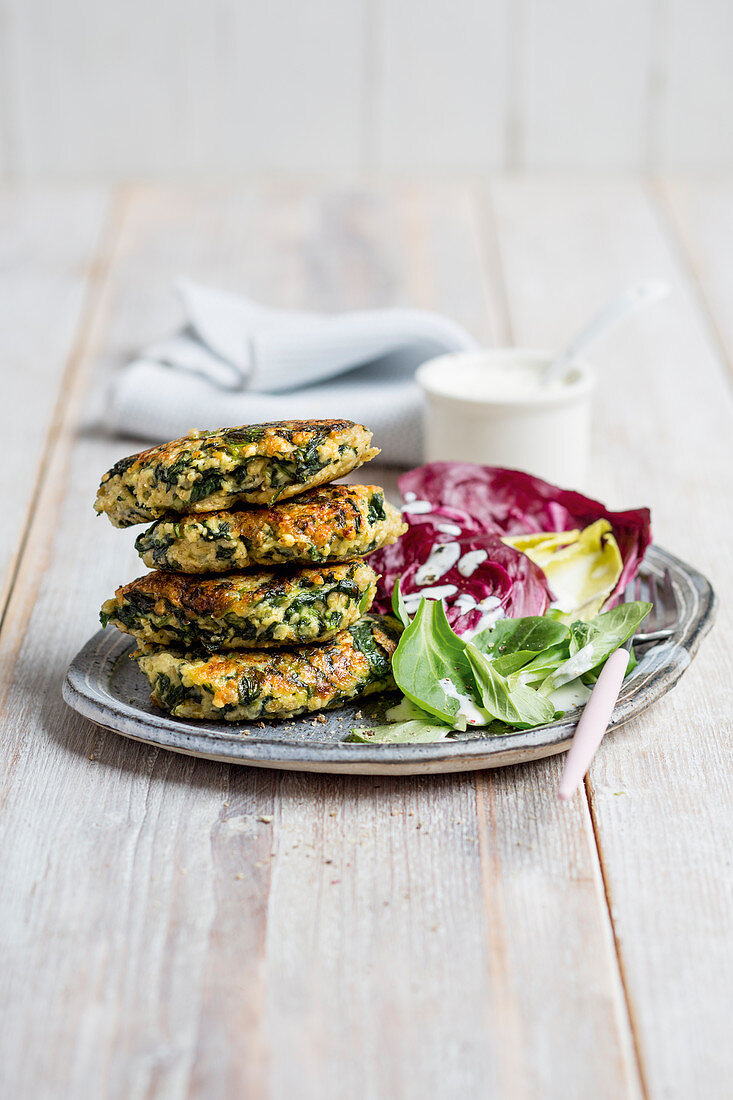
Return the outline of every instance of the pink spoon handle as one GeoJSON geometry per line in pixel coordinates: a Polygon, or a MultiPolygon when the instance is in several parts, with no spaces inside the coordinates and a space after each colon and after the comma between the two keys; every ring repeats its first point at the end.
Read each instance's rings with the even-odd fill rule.
{"type": "Polygon", "coordinates": [[[564,801],[570,798],[582,781],[607,729],[629,663],[629,652],[620,648],[609,657],[598,678],[578,723],[566,761],[559,787],[559,799],[564,801]]]}

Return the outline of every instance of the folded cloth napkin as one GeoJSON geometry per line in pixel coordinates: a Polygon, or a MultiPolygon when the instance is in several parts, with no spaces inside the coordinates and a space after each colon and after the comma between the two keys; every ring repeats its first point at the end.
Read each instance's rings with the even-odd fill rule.
{"type": "Polygon", "coordinates": [[[185,434],[190,428],[208,428],[273,420],[344,417],[364,423],[372,430],[385,462],[415,465],[422,460],[420,393],[412,375],[422,361],[440,353],[475,348],[476,342],[463,328],[446,318],[427,311],[397,308],[353,312],[331,315],[267,308],[247,298],[181,280],[176,284],[187,322],[180,333],[152,344],[118,374],[113,383],[106,418],[111,430],[155,442],[185,434]]]}

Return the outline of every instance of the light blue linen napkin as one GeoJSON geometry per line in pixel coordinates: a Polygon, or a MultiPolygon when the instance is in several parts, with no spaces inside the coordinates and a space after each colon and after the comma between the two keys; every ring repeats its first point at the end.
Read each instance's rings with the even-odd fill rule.
{"type": "Polygon", "coordinates": [[[463,328],[445,317],[427,311],[397,308],[347,312],[333,315],[272,309],[241,296],[181,280],[176,284],[187,322],[180,333],[150,345],[136,359],[121,370],[113,382],[107,412],[108,426],[116,432],[155,442],[179,436],[192,429],[293,418],[348,418],[368,425],[385,462],[414,465],[422,461],[421,395],[412,375],[422,361],[445,352],[473,349],[477,343],[463,328]]]}

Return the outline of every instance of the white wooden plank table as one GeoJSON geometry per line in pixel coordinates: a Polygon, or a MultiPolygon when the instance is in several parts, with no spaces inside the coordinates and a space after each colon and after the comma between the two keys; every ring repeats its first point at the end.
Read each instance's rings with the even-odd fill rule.
{"type": "Polygon", "coordinates": [[[733,183],[545,178],[339,185],[282,182],[199,188],[139,187],[105,195],[64,191],[21,199],[46,214],[44,233],[28,236],[36,214],[18,214],[18,195],[0,193],[0,211],[10,224],[0,244],[2,287],[25,303],[0,332],[3,369],[18,395],[4,407],[4,428],[18,442],[21,474],[1,546],[9,597],[0,635],[0,933],[0,1094],[15,1097],[421,1097],[726,1097],[733,1079],[733,1052],[727,1039],[733,967],[729,917],[733,900],[731,778],[731,393],[721,336],[730,354],[727,259],[733,246],[733,183]],[[596,354],[602,372],[594,485],[614,505],[651,504],[658,540],[709,574],[722,597],[719,623],[676,692],[603,745],[583,791],[564,808],[555,800],[561,760],[471,775],[389,780],[282,774],[197,761],[127,741],[75,717],[58,694],[67,661],[95,627],[99,602],[140,568],[128,533],[95,518],[90,505],[100,473],[134,445],[104,436],[97,419],[104,382],[134,347],[176,323],[169,281],[182,272],[283,305],[325,309],[405,303],[445,310],[485,340],[556,345],[611,293],[635,276],[662,275],[674,283],[675,298],[614,338],[596,354]],[[43,378],[23,383],[22,366],[43,360],[43,378]]]}

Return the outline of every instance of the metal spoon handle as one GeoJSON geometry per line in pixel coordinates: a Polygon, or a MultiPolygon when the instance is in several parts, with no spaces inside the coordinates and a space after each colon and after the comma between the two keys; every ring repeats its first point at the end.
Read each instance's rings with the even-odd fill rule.
{"type": "Polygon", "coordinates": [[[666,296],[670,290],[669,284],[663,280],[651,279],[634,284],[600,311],[594,318],[575,338],[571,343],[550,362],[541,375],[540,384],[544,386],[562,379],[571,363],[591,344],[614,327],[629,314],[641,307],[666,296]]]}

